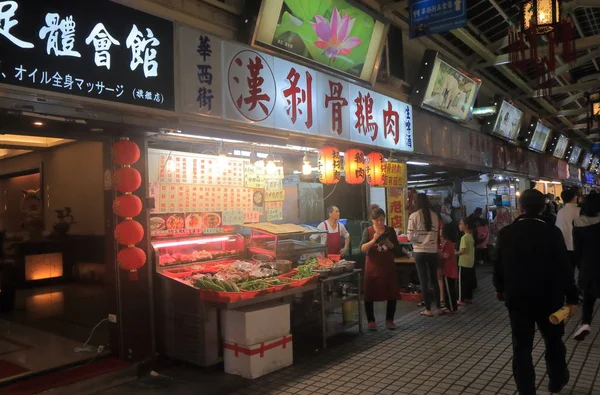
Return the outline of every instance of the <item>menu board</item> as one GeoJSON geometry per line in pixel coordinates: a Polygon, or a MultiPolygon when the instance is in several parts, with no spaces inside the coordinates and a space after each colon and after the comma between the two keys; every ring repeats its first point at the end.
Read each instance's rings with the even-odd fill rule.
{"type": "Polygon", "coordinates": [[[283,220],[283,201],[285,197],[283,185],[283,169],[280,165],[267,172],[265,166],[254,166],[246,159],[149,149],[149,192],[156,204],[151,213],[151,235],[156,236],[191,234],[209,234],[223,232],[223,227],[227,227],[263,221],[283,220]]]}

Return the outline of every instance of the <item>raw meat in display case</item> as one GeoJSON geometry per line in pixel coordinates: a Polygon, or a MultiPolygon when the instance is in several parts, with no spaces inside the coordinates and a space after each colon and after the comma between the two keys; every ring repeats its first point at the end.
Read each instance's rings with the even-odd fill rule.
{"type": "Polygon", "coordinates": [[[239,235],[224,235],[222,236],[197,236],[177,238],[167,238],[163,239],[157,238],[153,240],[153,245],[155,252],[156,268],[210,261],[219,259],[232,258],[239,256],[244,252],[244,239],[239,235]]]}

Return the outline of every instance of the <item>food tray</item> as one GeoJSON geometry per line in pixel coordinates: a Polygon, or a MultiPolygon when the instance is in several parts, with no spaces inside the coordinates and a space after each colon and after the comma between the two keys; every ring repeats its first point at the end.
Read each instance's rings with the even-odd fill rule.
{"type": "Polygon", "coordinates": [[[419,293],[413,294],[415,293],[409,293],[399,292],[398,295],[399,299],[403,301],[418,302],[422,301],[422,295],[419,293]]]}
{"type": "Polygon", "coordinates": [[[316,283],[319,277],[319,275],[317,275],[300,280],[296,280],[292,279],[293,276],[297,274],[297,270],[292,270],[292,271],[278,277],[288,279],[290,279],[293,287],[301,287],[310,284],[316,283]]]}
{"type": "Polygon", "coordinates": [[[186,270],[185,268],[179,268],[177,269],[164,269],[162,273],[169,277],[178,279],[187,277],[192,275],[194,273],[190,270],[186,270]]]}

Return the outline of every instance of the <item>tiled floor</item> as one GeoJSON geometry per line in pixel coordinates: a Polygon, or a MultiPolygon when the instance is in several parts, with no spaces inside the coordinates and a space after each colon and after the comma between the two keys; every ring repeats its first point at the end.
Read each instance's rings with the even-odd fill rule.
{"type": "Polygon", "coordinates": [[[15,310],[8,314],[0,314],[0,359],[10,362],[27,369],[32,373],[39,372],[92,359],[97,355],[97,345],[106,345],[108,341],[108,323],[98,326],[91,340],[89,351],[75,352],[75,348],[80,348],[88,338],[92,329],[102,318],[107,316],[102,287],[88,284],[69,284],[46,287],[18,290],[15,310]]]}
{"type": "MultiPolygon", "coordinates": [[[[501,303],[495,300],[489,269],[478,270],[480,278],[475,304],[462,310],[459,315],[425,318],[420,316],[417,309],[396,319],[399,329],[393,332],[382,330],[362,335],[345,336],[335,345],[313,357],[300,359],[291,367],[252,381],[224,374],[217,368],[207,370],[183,365],[159,370],[160,377],[149,376],[126,385],[103,392],[104,395],[171,394],[296,394],[477,394],[514,395],[516,391],[511,372],[512,354],[510,329],[506,310],[501,303]]],[[[573,395],[600,394],[600,343],[597,332],[580,344],[570,339],[578,320],[568,322],[566,342],[572,381],[561,393],[573,395]]],[[[543,341],[538,335],[535,342],[534,357],[540,394],[546,394],[547,379],[545,369],[543,341]]]]}

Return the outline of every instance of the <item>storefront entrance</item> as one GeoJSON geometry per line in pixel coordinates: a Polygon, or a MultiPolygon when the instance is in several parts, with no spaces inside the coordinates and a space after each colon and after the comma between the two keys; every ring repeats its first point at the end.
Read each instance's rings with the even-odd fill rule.
{"type": "Polygon", "coordinates": [[[67,365],[79,364],[105,355],[110,352],[109,326],[107,315],[109,311],[106,283],[107,279],[105,243],[106,230],[103,166],[105,151],[111,145],[100,138],[75,135],[67,124],[57,127],[62,122],[50,122],[45,117],[3,115],[0,121],[4,126],[0,138],[0,384],[25,375],[35,374],[67,365]]]}

